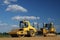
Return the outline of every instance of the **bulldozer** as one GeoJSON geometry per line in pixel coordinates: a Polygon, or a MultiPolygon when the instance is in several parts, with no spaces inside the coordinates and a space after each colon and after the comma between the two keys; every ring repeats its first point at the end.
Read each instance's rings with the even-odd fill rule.
{"type": "Polygon", "coordinates": [[[36,32],[37,32],[36,28],[31,25],[29,21],[23,20],[24,21],[20,21],[19,23],[19,27],[20,28],[11,30],[8,34],[13,37],[19,37],[24,36],[28,36],[32,37],[35,36],[36,32]]]}
{"type": "Polygon", "coordinates": [[[56,36],[56,30],[52,22],[48,24],[45,24],[44,22],[43,27],[44,28],[40,28],[40,32],[44,37],[49,36],[56,36]]]}

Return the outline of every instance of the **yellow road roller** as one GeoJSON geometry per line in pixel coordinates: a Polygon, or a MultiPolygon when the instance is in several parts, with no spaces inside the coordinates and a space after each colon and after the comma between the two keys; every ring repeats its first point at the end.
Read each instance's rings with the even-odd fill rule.
{"type": "Polygon", "coordinates": [[[7,34],[11,35],[12,37],[19,36],[17,37],[24,36],[31,36],[31,37],[35,36],[35,35],[37,31],[35,28],[35,27],[32,26],[29,21],[23,20],[24,21],[20,21],[19,25],[19,29],[14,29],[7,34]]]}

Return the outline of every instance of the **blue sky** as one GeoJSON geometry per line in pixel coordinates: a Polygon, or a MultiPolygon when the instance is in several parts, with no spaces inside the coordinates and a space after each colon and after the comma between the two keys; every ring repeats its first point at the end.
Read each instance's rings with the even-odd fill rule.
{"type": "Polygon", "coordinates": [[[60,28],[59,30],[60,26],[60,17],[59,19],[60,15],[60,0],[0,0],[0,32],[6,32],[14,28],[18,27],[19,23],[18,19],[19,20],[21,20],[23,18],[24,20],[24,17],[29,17],[26,19],[28,19],[34,22],[39,22],[40,23],[40,27],[42,27],[42,23],[45,22],[46,23],[53,22],[57,30],[57,32],[60,32],[60,28]]]}

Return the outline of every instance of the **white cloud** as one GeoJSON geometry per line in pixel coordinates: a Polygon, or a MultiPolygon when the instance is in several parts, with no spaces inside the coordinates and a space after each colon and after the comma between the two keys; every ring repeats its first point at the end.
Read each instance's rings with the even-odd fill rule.
{"type": "Polygon", "coordinates": [[[48,21],[52,20],[50,19],[52,18],[48,18],[48,21]]]}
{"type": "Polygon", "coordinates": [[[11,4],[11,2],[16,2],[18,0],[4,0],[4,2],[3,0],[4,4],[11,4]]]}
{"type": "Polygon", "coordinates": [[[2,22],[4,21],[0,21],[0,26],[5,26],[9,24],[2,22]]]}
{"type": "Polygon", "coordinates": [[[8,5],[7,9],[5,10],[8,11],[18,11],[23,12],[27,12],[27,9],[23,8],[22,6],[16,5],[8,5]]]}
{"type": "Polygon", "coordinates": [[[54,20],[54,18],[48,18],[47,20],[51,22],[55,21],[54,20]]]}
{"type": "Polygon", "coordinates": [[[11,3],[7,0],[4,0],[4,4],[9,4],[11,3]]]}
{"type": "Polygon", "coordinates": [[[39,23],[35,22],[34,22],[35,25],[39,23]]]}
{"type": "Polygon", "coordinates": [[[30,20],[40,19],[40,17],[32,16],[15,16],[11,18],[14,20],[21,20],[25,19],[30,20]]]}
{"type": "Polygon", "coordinates": [[[17,25],[11,25],[11,27],[20,27],[17,25]]]}
{"type": "Polygon", "coordinates": [[[1,20],[0,23],[2,22],[1,20]]]}
{"type": "Polygon", "coordinates": [[[6,23],[0,23],[0,26],[5,26],[9,24],[6,23]]]}

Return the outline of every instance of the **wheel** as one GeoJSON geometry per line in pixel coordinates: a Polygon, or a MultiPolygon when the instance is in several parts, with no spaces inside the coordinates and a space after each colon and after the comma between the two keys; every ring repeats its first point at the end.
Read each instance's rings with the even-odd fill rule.
{"type": "Polygon", "coordinates": [[[25,37],[25,35],[18,35],[18,37],[25,37]]]}
{"type": "Polygon", "coordinates": [[[31,29],[28,33],[28,34],[30,37],[34,37],[35,36],[35,32],[32,30],[31,29]]]}

